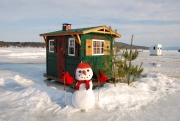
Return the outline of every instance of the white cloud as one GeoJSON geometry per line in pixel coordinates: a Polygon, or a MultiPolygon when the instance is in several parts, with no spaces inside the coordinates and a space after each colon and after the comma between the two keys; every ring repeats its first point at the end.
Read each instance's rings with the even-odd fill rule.
{"type": "Polygon", "coordinates": [[[1,1],[0,10],[1,16],[2,14],[1,20],[14,20],[44,18],[62,18],[66,17],[70,19],[74,18],[75,19],[79,18],[83,19],[83,17],[91,19],[91,18],[95,18],[99,20],[110,18],[122,19],[127,20],[176,20],[176,19],[180,20],[179,12],[180,10],[180,6],[179,1],[168,1],[160,0],[160,2],[150,1],[149,2],[141,0],[139,1],[131,0],[127,1],[117,0],[106,1],[102,0],[88,0],[84,1],[80,0],[65,0],[67,1],[61,0],[42,0],[38,1],[34,0],[29,1],[17,0],[12,0],[8,2],[6,1],[1,1]]]}
{"type": "Polygon", "coordinates": [[[35,40],[40,40],[38,35],[41,33],[59,30],[61,29],[61,23],[68,22],[72,24],[72,28],[77,28],[94,26],[105,25],[110,26],[114,29],[117,29],[120,34],[122,34],[120,41],[130,41],[131,35],[132,33],[138,39],[134,42],[140,45],[150,45],[152,41],[160,41],[168,43],[170,41],[171,44],[176,44],[176,43],[180,46],[179,40],[180,36],[176,33],[180,31],[179,27],[180,15],[180,0],[137,0],[130,0],[126,1],[122,0],[113,0],[109,1],[99,0],[43,0],[31,0],[27,1],[23,0],[0,0],[0,25],[3,25],[5,23],[12,23],[7,27],[5,28],[4,26],[0,27],[2,35],[0,39],[3,40],[11,40],[17,37],[16,41],[20,40],[23,41],[27,37],[28,41],[35,40]],[[38,20],[41,24],[38,25],[28,24],[22,29],[24,38],[19,32],[13,31],[19,29],[16,27],[23,21],[30,21],[29,24],[33,19],[33,21],[38,20]],[[8,35],[9,30],[14,36],[14,38],[10,38],[8,35]],[[154,24],[155,21],[159,21],[159,23],[154,24]],[[11,24],[15,24],[18,25],[14,27],[11,24]],[[166,21],[162,26],[161,22],[166,21]],[[48,20],[50,24],[46,25],[46,24],[48,20]],[[51,22],[50,20],[55,20],[51,22]],[[10,30],[14,28],[11,32],[10,30]],[[28,33],[24,32],[28,31],[28,33]],[[151,24],[147,23],[150,22],[151,24]],[[56,23],[59,22],[59,24],[56,23]]]}
{"type": "Polygon", "coordinates": [[[165,46],[180,46],[180,39],[179,41],[180,36],[179,33],[180,29],[180,25],[165,25],[161,26],[153,25],[145,25],[147,26],[139,25],[120,25],[115,27],[118,28],[118,31],[121,35],[122,33],[122,38],[116,40],[126,43],[130,43],[132,33],[133,35],[134,33],[134,44],[139,45],[146,46],[150,46],[154,44],[160,43],[164,45],[165,46]]]}

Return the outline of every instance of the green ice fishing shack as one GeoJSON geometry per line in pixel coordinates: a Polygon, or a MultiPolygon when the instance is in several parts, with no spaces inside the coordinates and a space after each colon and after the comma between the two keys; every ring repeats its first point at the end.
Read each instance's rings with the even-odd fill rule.
{"type": "Polygon", "coordinates": [[[62,30],[60,30],[52,32],[40,34],[43,37],[46,44],[46,73],[43,74],[46,78],[55,80],[61,82],[62,72],[64,71],[68,71],[71,75],[72,76],[74,75],[74,71],[79,62],[90,62],[95,66],[100,66],[100,68],[103,68],[103,62],[101,59],[102,56],[107,56],[107,58],[110,54],[110,50],[114,49],[113,48],[113,41],[115,38],[119,38],[122,36],[115,31],[114,31],[110,28],[106,26],[100,26],[90,27],[84,28],[72,29],[71,24],[65,23],[62,26],[62,30]]]}

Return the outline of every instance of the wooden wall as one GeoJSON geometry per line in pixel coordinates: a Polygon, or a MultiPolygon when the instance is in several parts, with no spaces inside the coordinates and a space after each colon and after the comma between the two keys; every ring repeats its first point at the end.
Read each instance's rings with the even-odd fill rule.
{"type": "Polygon", "coordinates": [[[53,76],[54,77],[58,77],[58,69],[57,71],[58,64],[58,60],[57,53],[49,53],[45,54],[47,55],[46,59],[47,57],[46,63],[47,75],[53,76]]]}
{"type": "MultiPolygon", "coordinates": [[[[88,33],[90,34],[81,35],[81,46],[82,50],[80,52],[80,60],[84,62],[86,62],[94,66],[92,68],[95,72],[99,71],[94,69],[100,68],[98,69],[102,69],[104,65],[103,60],[105,59],[110,62],[111,62],[110,55],[107,55],[105,52],[105,55],[98,55],[86,56],[86,42],[87,38],[89,40],[95,39],[92,37],[95,36],[100,37],[98,38],[102,40],[103,39],[110,42],[107,43],[110,43],[110,51],[111,51],[113,47],[112,45],[113,43],[112,44],[113,37],[110,35],[98,34],[92,33],[88,33]]],[[[106,75],[109,76],[111,75],[106,75]]]]}

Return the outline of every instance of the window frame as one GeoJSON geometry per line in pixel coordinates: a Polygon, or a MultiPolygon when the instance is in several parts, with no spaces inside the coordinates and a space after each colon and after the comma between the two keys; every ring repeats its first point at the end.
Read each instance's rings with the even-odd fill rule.
{"type": "Polygon", "coordinates": [[[104,49],[105,41],[104,40],[92,39],[92,55],[104,55],[104,49]],[[93,45],[94,41],[98,41],[103,42],[103,46],[99,47],[100,49],[101,52],[103,48],[103,53],[94,54],[94,43],[93,45]]]}
{"type": "Polygon", "coordinates": [[[71,56],[75,56],[75,39],[73,38],[69,38],[68,41],[68,55],[71,56]],[[70,50],[70,48],[74,48],[74,54],[70,54],[69,48],[70,50]],[[74,45],[72,46],[70,46],[70,41],[74,41],[74,45]]]}
{"type": "Polygon", "coordinates": [[[54,39],[50,39],[52,40],[49,40],[49,51],[50,53],[54,53],[54,45],[55,47],[54,43],[54,39]],[[51,49],[52,45],[51,47],[51,42],[53,42],[53,50],[51,50],[52,48],[51,49]]]}

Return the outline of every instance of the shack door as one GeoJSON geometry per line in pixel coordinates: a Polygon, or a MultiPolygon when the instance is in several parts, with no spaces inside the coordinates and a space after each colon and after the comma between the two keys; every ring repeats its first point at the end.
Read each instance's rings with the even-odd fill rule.
{"type": "Polygon", "coordinates": [[[62,78],[62,74],[63,70],[66,71],[64,70],[65,68],[65,49],[64,51],[65,45],[64,40],[64,36],[60,36],[62,37],[58,37],[58,77],[61,78],[62,78]]]}

